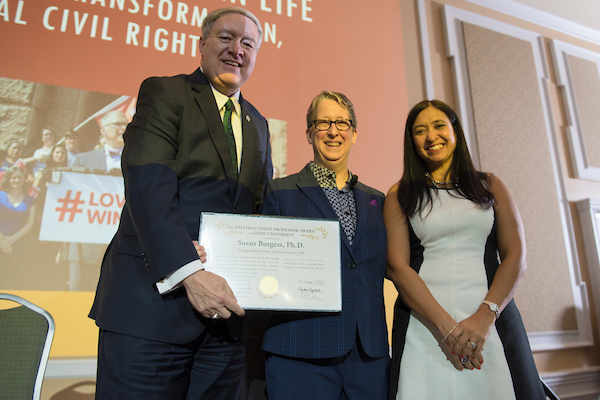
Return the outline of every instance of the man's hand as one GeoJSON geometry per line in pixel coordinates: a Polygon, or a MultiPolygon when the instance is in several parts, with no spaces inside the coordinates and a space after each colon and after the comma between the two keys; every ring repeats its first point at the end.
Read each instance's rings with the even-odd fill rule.
{"type": "Polygon", "coordinates": [[[207,254],[203,246],[199,245],[198,241],[193,240],[192,242],[195,248],[202,263],[205,263],[207,259],[207,254]]]}
{"type": "Polygon", "coordinates": [[[224,278],[208,271],[200,270],[183,280],[183,284],[186,289],[188,298],[193,307],[205,318],[213,318],[216,314],[219,318],[228,319],[234,313],[241,317],[246,313],[239,305],[231,289],[224,278]]]}

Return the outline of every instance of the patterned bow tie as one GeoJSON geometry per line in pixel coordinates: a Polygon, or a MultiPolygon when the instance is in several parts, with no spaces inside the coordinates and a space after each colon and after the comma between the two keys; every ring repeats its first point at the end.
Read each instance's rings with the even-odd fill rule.
{"type": "Polygon", "coordinates": [[[119,149],[108,149],[109,155],[112,157],[121,157],[123,148],[119,149]]]}

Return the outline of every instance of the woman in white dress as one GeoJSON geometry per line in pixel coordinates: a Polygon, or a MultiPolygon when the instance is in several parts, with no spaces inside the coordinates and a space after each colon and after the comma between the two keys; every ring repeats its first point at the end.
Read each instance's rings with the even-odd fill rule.
{"type": "Polygon", "coordinates": [[[503,182],[493,175],[476,171],[469,155],[461,125],[455,112],[440,100],[419,102],[409,113],[405,130],[403,179],[389,190],[384,207],[384,215],[388,236],[388,278],[393,281],[399,293],[395,309],[393,335],[393,356],[390,377],[389,399],[528,399],[545,399],[520,315],[512,299],[526,268],[524,231],[517,208],[503,182]]]}

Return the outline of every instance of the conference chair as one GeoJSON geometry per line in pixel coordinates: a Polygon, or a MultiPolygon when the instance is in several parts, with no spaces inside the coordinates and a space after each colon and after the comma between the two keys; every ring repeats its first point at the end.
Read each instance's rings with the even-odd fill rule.
{"type": "Polygon", "coordinates": [[[0,400],[28,399],[39,400],[42,384],[55,329],[54,319],[47,311],[16,295],[0,293],[0,400]],[[19,303],[15,308],[13,303],[19,303]]]}
{"type": "Polygon", "coordinates": [[[546,399],[551,400],[560,400],[559,398],[552,390],[542,378],[540,378],[545,393],[546,399]]]}

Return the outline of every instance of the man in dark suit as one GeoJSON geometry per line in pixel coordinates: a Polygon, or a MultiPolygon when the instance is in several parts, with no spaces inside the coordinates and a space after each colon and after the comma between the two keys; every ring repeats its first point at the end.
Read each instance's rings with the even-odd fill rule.
{"type": "Polygon", "coordinates": [[[96,149],[86,152],[77,154],[72,164],[73,167],[84,167],[89,173],[121,175],[121,157],[124,145],[123,136],[128,123],[127,118],[123,112],[116,110],[108,112],[101,117],[100,122],[100,130],[102,141],[102,146],[96,149]]]}
{"type": "Polygon", "coordinates": [[[68,166],[72,166],[76,158],[79,153],[79,137],[77,132],[69,131],[65,133],[64,140],[65,145],[67,152],[68,159],[67,162],[68,166]]]}
{"type": "MultiPolygon", "coordinates": [[[[121,156],[124,144],[123,139],[123,134],[128,123],[126,115],[122,111],[114,110],[104,114],[100,119],[101,146],[96,149],[86,152],[76,154],[70,166],[75,168],[84,167],[86,172],[95,174],[121,176],[121,156]]],[[[82,243],[71,242],[65,245],[67,250],[66,258],[69,264],[69,291],[90,290],[89,286],[86,288],[81,285],[82,275],[88,275],[90,279],[83,279],[84,282],[94,282],[98,275],[98,265],[106,248],[106,244],[82,243]]]]}
{"type": "Polygon", "coordinates": [[[122,160],[126,200],[118,230],[105,255],[95,300],[90,314],[100,328],[96,398],[149,399],[236,399],[244,363],[244,353],[240,338],[240,318],[245,312],[239,305],[226,281],[218,275],[203,270],[199,248],[191,242],[197,240],[201,212],[253,213],[262,201],[265,185],[273,177],[267,122],[256,109],[239,94],[240,87],[251,75],[262,38],[262,30],[257,18],[240,7],[215,10],[204,18],[199,46],[202,57],[201,68],[190,75],[146,79],[140,89],[135,117],[124,134],[125,144],[122,160]]]}
{"type": "Polygon", "coordinates": [[[388,369],[390,360],[384,309],[383,286],[386,264],[387,237],[382,212],[384,197],[382,193],[363,184],[348,169],[349,154],[357,136],[354,107],[348,98],[341,93],[325,91],[314,99],[307,113],[307,140],[313,146],[314,160],[298,173],[285,178],[269,181],[263,214],[314,218],[339,219],[341,227],[342,311],[338,313],[281,312],[272,314],[264,337],[263,348],[267,353],[266,370],[266,381],[269,400],[290,399],[316,400],[343,399],[385,399],[387,394],[388,369]]]}

